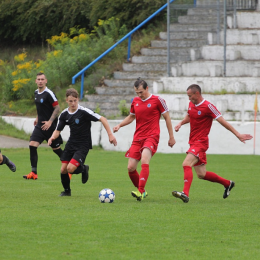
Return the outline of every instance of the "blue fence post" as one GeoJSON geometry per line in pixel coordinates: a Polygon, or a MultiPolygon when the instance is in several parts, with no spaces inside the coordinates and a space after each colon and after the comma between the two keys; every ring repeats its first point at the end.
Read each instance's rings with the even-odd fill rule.
{"type": "Polygon", "coordinates": [[[84,71],[81,75],[81,87],[80,98],[82,101],[84,89],[84,71]]]}
{"type": "Polygon", "coordinates": [[[194,0],[194,7],[196,7],[196,0],[194,0]]]}
{"type": "Polygon", "coordinates": [[[128,48],[127,61],[130,62],[130,58],[131,44],[131,34],[128,39],[128,48]]]}

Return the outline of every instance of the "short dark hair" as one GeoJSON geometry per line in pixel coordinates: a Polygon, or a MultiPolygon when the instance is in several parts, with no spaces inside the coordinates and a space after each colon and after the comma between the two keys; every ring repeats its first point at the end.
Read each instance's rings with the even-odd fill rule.
{"type": "Polygon", "coordinates": [[[190,88],[194,93],[197,91],[201,94],[201,90],[200,86],[196,84],[194,84],[190,85],[187,89],[187,92],[190,88]]]}
{"type": "Polygon", "coordinates": [[[79,94],[77,90],[73,88],[69,88],[71,89],[67,89],[66,92],[66,98],[70,96],[77,98],[79,97],[79,94]]]}
{"type": "Polygon", "coordinates": [[[44,75],[46,78],[46,75],[42,72],[40,72],[36,74],[36,78],[38,76],[44,75]]]}
{"type": "Polygon", "coordinates": [[[142,80],[140,77],[135,81],[134,86],[137,90],[140,86],[143,86],[143,89],[146,89],[148,85],[147,85],[146,81],[142,80]]]}

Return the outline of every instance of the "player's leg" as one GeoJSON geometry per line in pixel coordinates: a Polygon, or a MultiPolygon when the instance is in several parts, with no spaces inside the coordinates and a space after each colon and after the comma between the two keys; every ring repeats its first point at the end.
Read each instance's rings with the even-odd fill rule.
{"type": "Polygon", "coordinates": [[[183,202],[187,203],[189,200],[189,193],[191,185],[193,180],[193,176],[192,167],[197,163],[199,159],[193,154],[188,152],[185,159],[182,164],[184,173],[184,185],[183,190],[182,192],[174,191],[173,190],[172,195],[183,200],[183,202]]]}
{"type": "Polygon", "coordinates": [[[224,199],[228,197],[232,188],[236,185],[235,184],[233,181],[229,180],[226,179],[220,176],[213,172],[206,171],[206,166],[204,165],[202,166],[194,166],[195,172],[196,170],[197,176],[201,179],[203,179],[211,182],[215,182],[223,185],[225,189],[224,192],[223,197],[224,199]]]}
{"type": "Polygon", "coordinates": [[[23,176],[23,178],[27,179],[31,179],[36,180],[38,179],[37,169],[38,157],[37,149],[40,144],[40,142],[36,141],[30,141],[29,144],[30,156],[31,168],[31,172],[28,174],[23,176]]]}
{"type": "Polygon", "coordinates": [[[139,162],[138,160],[131,158],[129,158],[128,163],[128,167],[127,165],[128,171],[129,178],[131,179],[131,180],[134,186],[138,189],[139,185],[139,175],[136,169],[137,169],[137,166],[139,162]]]}
{"type": "MultiPolygon", "coordinates": [[[[52,142],[51,147],[54,153],[58,155],[59,159],[61,157],[63,150],[61,149],[61,145],[63,142],[61,135],[59,135],[59,137],[52,142]]],[[[48,142],[49,137],[50,138],[52,134],[52,132],[48,132],[48,135],[45,136],[47,137],[46,139],[48,142]]]]}
{"type": "MultiPolygon", "coordinates": [[[[64,189],[63,193],[62,191],[60,195],[61,196],[71,196],[70,182],[70,178],[69,178],[67,169],[69,164],[69,162],[67,161],[62,161],[61,170],[61,182],[64,189]]],[[[76,166],[75,167],[76,169],[76,166]]]]}
{"type": "Polygon", "coordinates": [[[0,165],[6,164],[10,170],[14,172],[16,171],[16,167],[14,163],[8,159],[9,158],[4,155],[3,156],[0,149],[0,165]]]}

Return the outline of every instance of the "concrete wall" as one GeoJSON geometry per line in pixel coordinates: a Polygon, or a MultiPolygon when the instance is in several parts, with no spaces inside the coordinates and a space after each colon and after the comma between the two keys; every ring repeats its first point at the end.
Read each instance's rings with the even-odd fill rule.
{"type": "MultiPolygon", "coordinates": [[[[254,141],[250,140],[245,144],[241,143],[234,135],[219,124],[218,122],[214,121],[211,132],[209,136],[210,142],[210,147],[208,151],[209,154],[253,154],[254,150],[254,141]]],[[[109,143],[106,131],[100,122],[92,122],[92,135],[93,145],[101,145],[106,150],[126,152],[130,147],[135,129],[135,123],[133,123],[120,129],[115,135],[117,139],[118,145],[115,147],[109,143]]],[[[172,149],[168,145],[168,134],[165,121],[161,119],[160,123],[161,127],[161,136],[158,148],[158,152],[163,153],[185,153],[189,146],[188,144],[189,132],[189,125],[184,125],[177,134],[175,133],[176,144],[172,149]]],[[[33,129],[33,118],[12,117],[2,116],[3,120],[19,129],[23,129],[27,133],[31,133],[33,129]]],[[[247,133],[253,135],[254,133],[254,122],[248,122],[243,124],[239,122],[229,122],[241,133],[247,133]]],[[[260,122],[256,122],[256,137],[255,154],[260,155],[260,122]]],[[[69,129],[67,126],[62,133],[63,140],[67,141],[69,136],[69,129]]],[[[111,129],[122,120],[109,120],[109,122],[111,129]]],[[[172,120],[173,127],[180,121],[172,120]]]]}

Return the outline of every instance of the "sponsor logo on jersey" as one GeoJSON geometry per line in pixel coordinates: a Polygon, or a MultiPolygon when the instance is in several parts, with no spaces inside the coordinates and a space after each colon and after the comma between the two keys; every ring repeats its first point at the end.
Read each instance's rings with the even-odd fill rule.
{"type": "Polygon", "coordinates": [[[77,119],[79,118],[75,119],[75,123],[78,124],[79,124],[79,119],[77,119]]]}
{"type": "Polygon", "coordinates": [[[43,99],[40,99],[40,103],[43,103],[43,99]]]}
{"type": "Polygon", "coordinates": [[[193,152],[195,152],[195,149],[192,149],[193,152]]]}
{"type": "Polygon", "coordinates": [[[153,146],[151,146],[151,149],[153,149],[153,146]]]}
{"type": "Polygon", "coordinates": [[[201,115],[201,111],[198,111],[198,115],[201,115]]]}
{"type": "Polygon", "coordinates": [[[191,110],[191,108],[190,106],[188,110],[191,110]]]}
{"type": "Polygon", "coordinates": [[[139,106],[138,102],[136,105],[137,106],[139,106]]]}
{"type": "Polygon", "coordinates": [[[150,102],[147,106],[149,109],[151,106],[150,102]]]}

